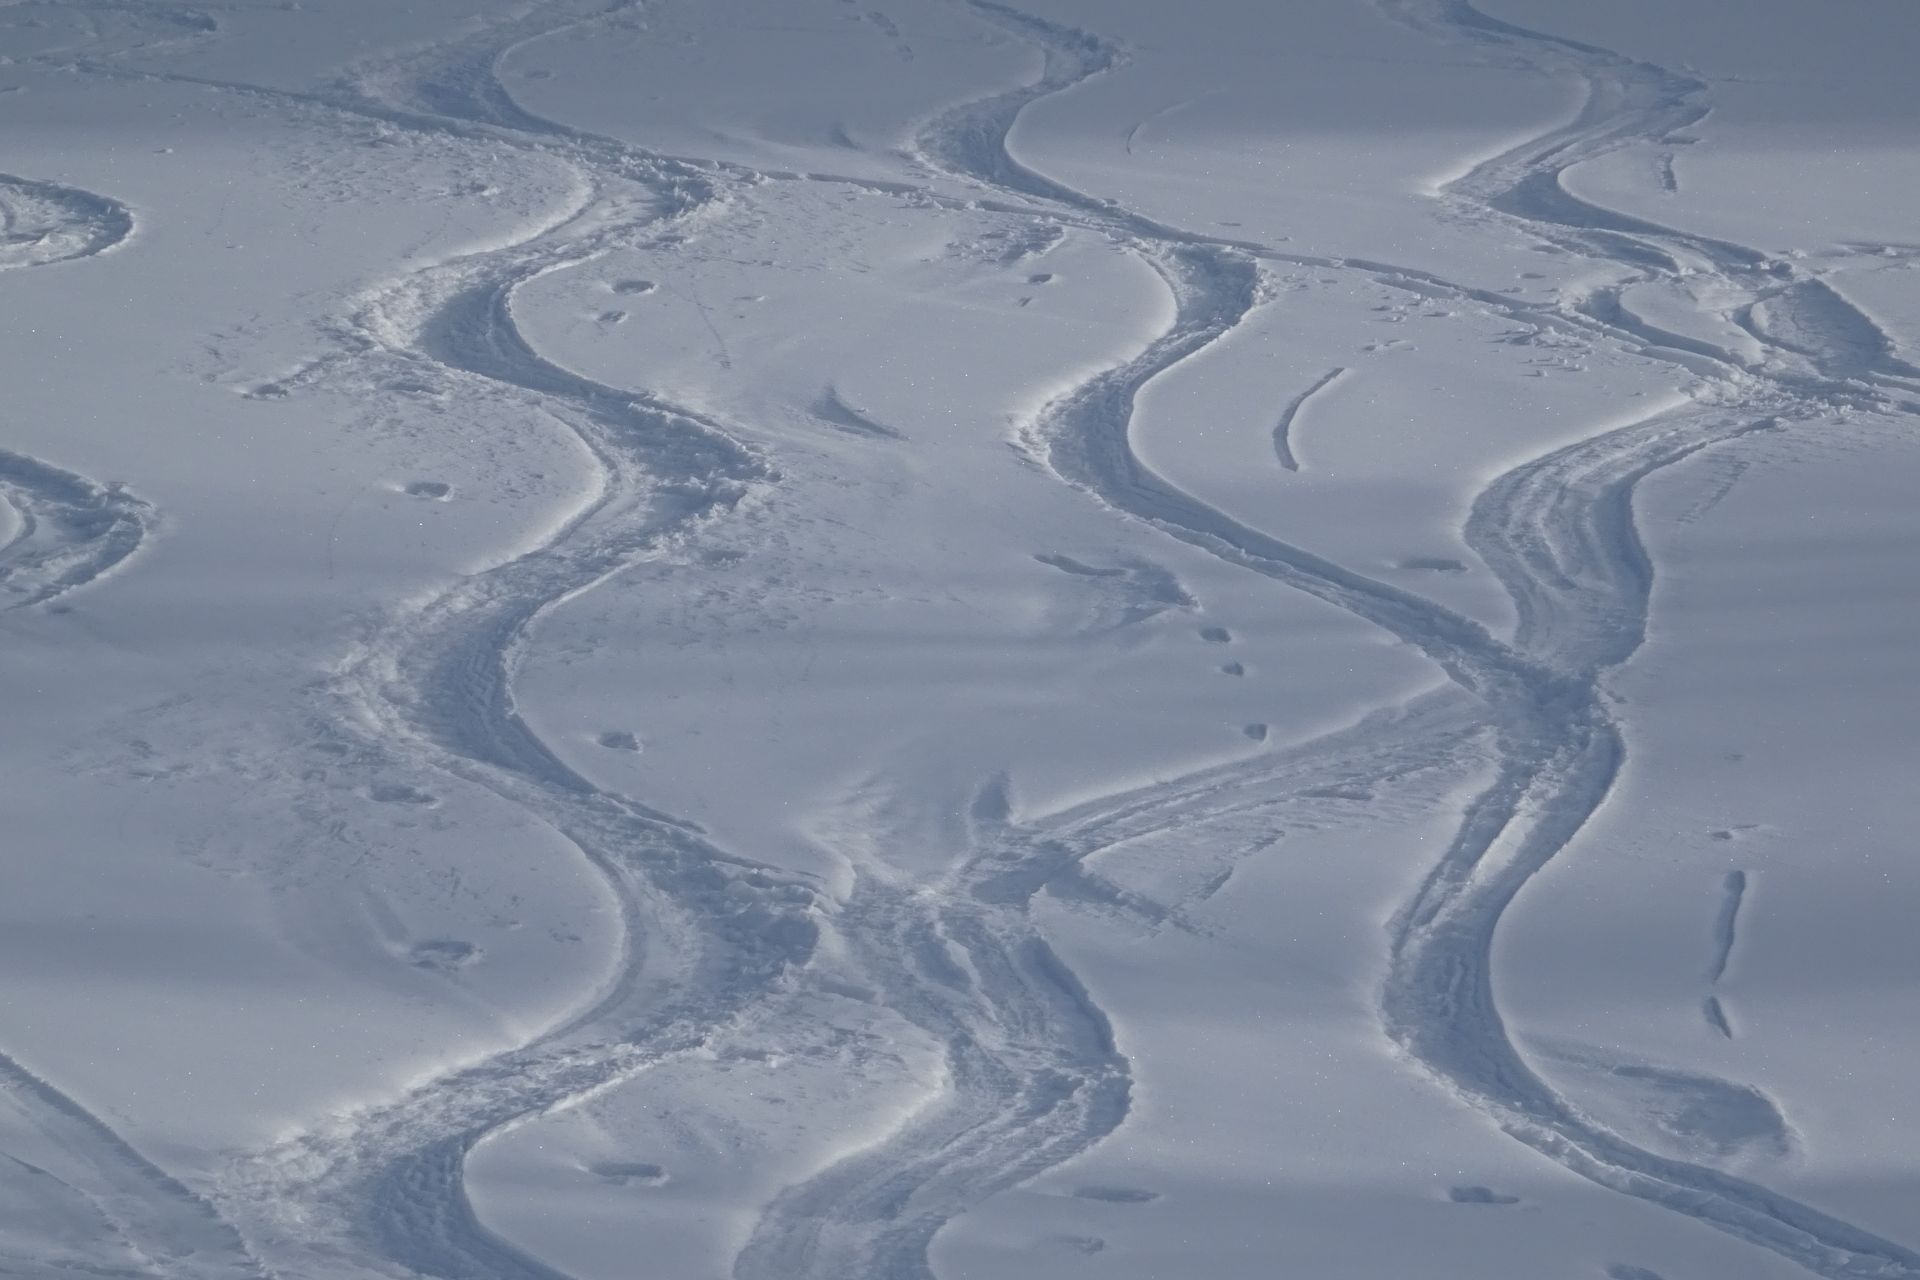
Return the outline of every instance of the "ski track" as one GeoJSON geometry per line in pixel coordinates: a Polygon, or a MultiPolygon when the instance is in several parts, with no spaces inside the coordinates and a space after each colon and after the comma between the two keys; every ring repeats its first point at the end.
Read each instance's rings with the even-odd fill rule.
{"type": "MultiPolygon", "coordinates": [[[[14,510],[18,525],[11,538],[0,546],[0,612],[40,605],[107,575],[136,552],[154,526],[153,508],[118,484],[103,484],[32,457],[0,448],[0,499],[14,510]]],[[[130,212],[117,201],[75,188],[0,174],[0,270],[40,267],[101,255],[128,240],[135,226],[130,212]]]]}
{"type": "MultiPolygon", "coordinates": [[[[1139,356],[1095,376],[1040,411],[1023,440],[1061,479],[1117,512],[1377,625],[1426,654],[1457,687],[1321,740],[1014,825],[1004,783],[984,787],[973,810],[974,851],[937,886],[901,883],[866,865],[833,921],[889,1006],[947,1046],[945,1086],[893,1134],[775,1196],[735,1262],[737,1280],[931,1276],[927,1250],[940,1227],[986,1198],[1088,1149],[1126,1118],[1131,1074],[1104,1015],[1042,937],[1028,910],[1039,891],[1102,892],[1082,864],[1118,841],[1225,814],[1289,804],[1444,766],[1466,742],[1485,743],[1497,775],[1390,930],[1382,1022],[1405,1057],[1518,1139],[1584,1177],[1749,1240],[1824,1276],[1920,1277],[1920,1255],[1748,1181],[1642,1150],[1589,1119],[1536,1075],[1508,1035],[1493,999],[1492,933],[1518,890],[1580,831],[1616,779],[1625,749],[1603,681],[1644,639],[1653,568],[1635,532],[1631,496],[1640,479],[1711,444],[1856,408],[1888,410],[1882,389],[1920,390],[1882,332],[1833,290],[1755,251],[1610,212],[1566,193],[1560,173],[1615,146],[1669,136],[1704,114],[1705,86],[1662,69],[1487,18],[1462,0],[1380,0],[1392,16],[1493,59],[1585,79],[1590,98],[1576,121],[1480,165],[1443,193],[1452,210],[1642,274],[1708,271],[1753,299],[1736,317],[1768,354],[1750,369],[1710,346],[1683,353],[1713,376],[1694,401],[1521,464],[1474,502],[1466,539],[1512,595],[1520,620],[1511,642],[1432,602],[1242,525],[1145,468],[1127,438],[1139,389],[1234,329],[1255,309],[1267,263],[1335,267],[1653,358],[1671,358],[1672,336],[1647,334],[1603,295],[1559,307],[1529,304],[1391,263],[1309,257],[1180,230],[1058,183],[1013,158],[1005,138],[1026,105],[1122,65],[1111,44],[985,0],[971,2],[978,16],[1035,44],[1046,60],[1034,84],[951,109],[927,123],[916,152],[928,169],[988,190],[988,211],[1104,233],[1154,266],[1177,303],[1174,324],[1139,356]]],[[[322,1270],[343,1260],[379,1273],[552,1280],[560,1274],[495,1237],[474,1216],[461,1182],[465,1154],[485,1135],[583,1099],[702,1044],[796,977],[811,951],[823,907],[811,885],[714,848],[689,824],[593,786],[547,749],[514,710],[511,679],[531,629],[546,611],[773,489],[777,473],[719,425],[648,396],[597,385],[543,359],[513,324],[514,290],[543,273],[724,213],[737,183],[848,180],[675,159],[543,121],[518,107],[492,73],[507,48],[606,11],[568,4],[363,69],[328,93],[308,96],[227,83],[212,87],[565,158],[594,188],[576,214],[517,243],[427,267],[376,289],[336,333],[339,351],[273,389],[285,393],[389,365],[459,393],[505,399],[565,424],[600,463],[601,486],[548,542],[378,621],[316,695],[328,731],[365,758],[434,769],[493,791],[562,831],[604,875],[626,913],[628,953],[605,991],[559,1028],[237,1164],[216,1194],[265,1255],[322,1270]]],[[[10,496],[44,476],[123,498],[33,461],[0,454],[10,496]]],[[[126,1171],[142,1163],[96,1123],[74,1121],[126,1171]]],[[[1114,892],[1106,906],[1155,918],[1155,905],[1114,892]]],[[[167,1176],[152,1169],[147,1190],[181,1213],[167,1176]]],[[[67,1116],[61,1096],[34,1082],[44,1106],[67,1116]]]]}
{"type": "Polygon", "coordinates": [[[811,954],[817,894],[802,881],[711,846],[691,824],[596,787],[557,758],[517,714],[510,686],[529,631],[546,611],[644,558],[671,553],[703,523],[760,497],[776,478],[766,463],[718,424],[649,396],[599,385],[545,360],[522,336],[512,316],[515,290],[545,273],[694,226],[726,202],[710,180],[650,153],[556,127],[518,110],[493,78],[492,65],[514,44],[570,26],[574,14],[535,19],[365,69],[324,105],[364,112],[414,130],[504,132],[525,148],[569,160],[594,188],[575,215],[518,243],[427,267],[375,290],[338,335],[342,357],[320,362],[275,388],[281,394],[329,384],[357,366],[404,368],[408,377],[460,393],[499,398],[566,425],[599,463],[600,487],[543,546],[473,575],[377,624],[326,684],[323,716],[349,745],[370,758],[437,770],[489,789],[560,831],[601,873],[620,900],[626,943],[616,976],[586,1009],[525,1045],[450,1073],[235,1166],[226,1194],[302,1263],[343,1253],[377,1269],[466,1280],[547,1279],[561,1274],[503,1242],[478,1221],[464,1193],[464,1157],[480,1139],[623,1082],[655,1062],[700,1048],[811,954]]]}
{"type": "MultiPolygon", "coordinates": [[[[1046,60],[1035,84],[947,112],[921,136],[928,165],[1001,191],[1010,210],[1104,230],[1157,268],[1178,305],[1174,325],[1142,354],[1053,401],[1028,428],[1027,443],[1060,477],[1116,510],[1379,625],[1423,652],[1478,701],[1499,746],[1496,781],[1471,803],[1453,844],[1393,923],[1381,1010],[1387,1032],[1407,1057],[1518,1139],[1584,1177],[1713,1226],[1827,1276],[1920,1276],[1920,1255],[1744,1179],[1645,1151],[1593,1122],[1546,1085],[1514,1047],[1494,1002],[1490,955],[1493,929],[1519,889],[1581,830],[1616,780],[1625,746],[1608,710],[1602,679],[1636,650],[1644,636],[1653,571],[1633,524],[1632,493],[1640,479],[1718,441],[1884,401],[1871,386],[1905,377],[1879,331],[1840,300],[1752,250],[1611,213],[1570,196],[1559,183],[1566,167],[1631,140],[1662,137],[1700,118],[1704,86],[1642,63],[1492,21],[1464,3],[1388,3],[1398,18],[1534,69],[1580,74],[1591,93],[1577,121],[1477,167],[1445,193],[1453,208],[1649,276],[1703,267],[1745,287],[1761,308],[1748,326],[1774,357],[1761,370],[1744,370],[1719,351],[1704,351],[1719,384],[1687,404],[1550,453],[1504,474],[1475,501],[1466,539],[1512,595],[1521,620],[1511,643],[1441,606],[1243,526],[1158,477],[1132,453],[1128,432],[1140,388],[1234,329],[1257,304],[1260,263],[1315,260],[1179,231],[1038,174],[1008,154],[1005,137],[1026,104],[1119,66],[1118,52],[1094,38],[988,2],[974,3],[981,15],[1036,43],[1046,60]],[[1794,341],[1770,341],[1770,329],[1790,329],[1794,341]]],[[[997,1113],[980,1107],[956,1138],[949,1115],[977,1090],[974,1056],[1008,1011],[957,1029],[945,1023],[952,965],[921,962],[915,989],[889,989],[889,1002],[948,1039],[954,1079],[940,1113],[791,1189],[771,1205],[735,1271],[740,1280],[846,1275],[928,1276],[924,1247],[941,1223],[1028,1171],[995,1167],[963,1180],[997,1113]]],[[[1661,346],[1603,314],[1529,307],[1394,265],[1347,260],[1323,263],[1370,272],[1384,283],[1478,302],[1502,314],[1659,358],[1661,346]]],[[[1086,852],[1023,832],[1010,871],[993,878],[992,862],[1009,858],[1003,830],[955,875],[972,898],[1021,906],[1086,852]]],[[[1012,1045],[1001,1061],[1026,1073],[1013,1097],[1029,1101],[1066,1062],[1080,1091],[1104,1087],[1123,1100],[1125,1062],[1106,1038],[1085,1038],[1086,1016],[1053,1025],[1054,1035],[1081,1032],[1074,1058],[1012,1045]]],[[[1099,1140],[1125,1117],[1120,1104],[1022,1116],[1029,1142],[1004,1154],[1069,1155],[1099,1140]]],[[[891,926],[919,911],[918,937],[949,937],[954,894],[889,911],[891,926]]]]}
{"type": "Polygon", "coordinates": [[[130,211],[118,202],[90,192],[46,182],[0,173],[0,271],[35,267],[100,255],[127,240],[135,226],[130,211]]]}
{"type": "Polygon", "coordinates": [[[15,510],[18,526],[13,537],[0,548],[0,613],[40,605],[103,578],[136,553],[156,523],[152,507],[117,483],[102,484],[25,455],[0,449],[0,498],[15,510]]]}
{"type": "MultiPolygon", "coordinates": [[[[626,943],[616,975],[586,1008],[524,1045],[462,1067],[232,1164],[210,1193],[281,1274],[333,1274],[343,1263],[362,1272],[468,1280],[551,1279],[561,1274],[498,1239],[477,1220],[464,1192],[464,1156],[481,1138],[619,1083],[664,1058],[699,1048],[811,953],[817,895],[809,885],[711,846],[692,825],[596,787],[561,762],[517,715],[510,686],[528,631],[545,611],[644,558],[671,553],[704,522],[761,496],[775,478],[765,462],[716,423],[648,396],[597,385],[541,358],[513,323],[514,290],[542,274],[694,224],[726,204],[714,181],[686,165],[544,122],[517,109],[492,76],[493,63],[514,45],[609,11],[605,5],[564,4],[469,37],[366,66],[324,94],[303,94],[78,62],[79,69],[105,77],[197,83],[284,109],[370,117],[406,129],[554,156],[572,164],[592,189],[579,210],[519,242],[436,263],[374,288],[333,330],[336,352],[253,394],[275,397],[334,386],[360,392],[391,374],[565,424],[599,463],[599,487],[545,544],[380,618],[315,692],[317,733],[334,754],[365,767],[435,770],[495,792],[561,832],[599,870],[621,905],[626,943]]],[[[3,480],[40,480],[64,474],[8,455],[3,480]]]]}
{"type": "MultiPolygon", "coordinates": [[[[55,1179],[90,1204],[145,1274],[224,1280],[265,1274],[240,1237],[209,1202],[148,1161],[99,1117],[6,1054],[0,1052],[0,1092],[13,1109],[76,1164],[64,1177],[23,1163],[27,1172],[55,1179]]],[[[0,498],[15,512],[16,530],[0,550],[0,613],[41,605],[107,576],[138,550],[154,525],[154,510],[119,483],[103,484],[29,456],[0,448],[0,498]]],[[[73,188],[0,174],[0,270],[39,267],[103,254],[129,238],[135,225],[129,211],[115,200],[73,188]]]]}

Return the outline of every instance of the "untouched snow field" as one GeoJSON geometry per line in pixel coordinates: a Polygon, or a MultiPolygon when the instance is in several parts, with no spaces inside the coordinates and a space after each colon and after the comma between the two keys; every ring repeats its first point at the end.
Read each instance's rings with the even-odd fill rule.
{"type": "Polygon", "coordinates": [[[1018,0],[10,0],[0,29],[0,1276],[501,1280],[1146,1280],[1151,1277],[1479,1280],[1920,1280],[1920,883],[1911,794],[1920,751],[1920,78],[1920,5],[1707,0],[1018,0]]]}

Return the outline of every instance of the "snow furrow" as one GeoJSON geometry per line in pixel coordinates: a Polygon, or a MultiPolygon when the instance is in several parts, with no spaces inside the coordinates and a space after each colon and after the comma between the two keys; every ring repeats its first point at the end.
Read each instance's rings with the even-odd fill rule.
{"type": "Polygon", "coordinates": [[[1287,403],[1273,431],[1274,450],[1280,466],[1289,471],[1299,471],[1300,467],[1294,446],[1294,430],[1297,419],[1308,403],[1343,377],[1349,371],[1343,367],[1336,367],[1318,379],[1304,391],[1287,403]]]}

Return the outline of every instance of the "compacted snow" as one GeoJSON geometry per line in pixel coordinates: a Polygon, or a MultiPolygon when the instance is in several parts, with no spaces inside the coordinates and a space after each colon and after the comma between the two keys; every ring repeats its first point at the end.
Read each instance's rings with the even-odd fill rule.
{"type": "Polygon", "coordinates": [[[1919,9],[1907,1],[1141,0],[12,0],[0,16],[0,1275],[501,1280],[1007,1280],[1112,1277],[1728,1280],[1920,1277],[1920,864],[1911,845],[1920,601],[1919,9]]]}

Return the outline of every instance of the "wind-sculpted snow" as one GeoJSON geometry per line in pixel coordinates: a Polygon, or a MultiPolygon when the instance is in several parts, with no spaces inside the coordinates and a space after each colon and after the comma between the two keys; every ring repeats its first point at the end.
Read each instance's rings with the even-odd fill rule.
{"type": "Polygon", "coordinates": [[[124,241],[133,231],[133,218],[124,206],[108,198],[74,188],[0,173],[0,270],[34,267],[97,255],[124,241]]]}

